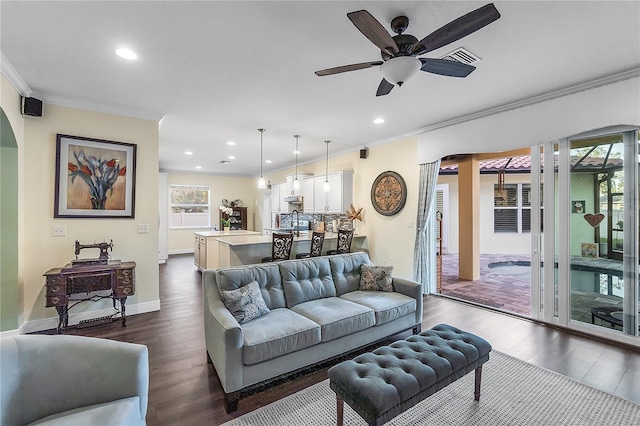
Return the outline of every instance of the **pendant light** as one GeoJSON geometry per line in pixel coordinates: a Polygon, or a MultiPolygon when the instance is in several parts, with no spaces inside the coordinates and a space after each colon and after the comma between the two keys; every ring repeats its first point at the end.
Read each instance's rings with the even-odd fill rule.
{"type": "Polygon", "coordinates": [[[325,181],[323,185],[323,189],[326,193],[330,191],[330,185],[328,179],[328,165],[329,147],[329,143],[332,141],[327,140],[325,141],[326,147],[326,166],[325,177],[325,181]]]}
{"type": "Polygon", "coordinates": [[[266,187],[266,182],[263,176],[263,132],[266,130],[262,128],[257,129],[260,133],[260,176],[258,180],[258,189],[265,189],[266,187]]]}
{"type": "Polygon", "coordinates": [[[293,191],[297,193],[300,189],[300,182],[298,178],[298,156],[299,152],[298,145],[298,140],[300,136],[301,135],[293,135],[296,140],[294,154],[295,152],[295,177],[293,183],[293,191]]]}

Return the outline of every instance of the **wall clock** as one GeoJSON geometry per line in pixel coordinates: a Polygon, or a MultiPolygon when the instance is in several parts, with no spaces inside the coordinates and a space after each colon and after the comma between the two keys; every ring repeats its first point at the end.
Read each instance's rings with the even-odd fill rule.
{"type": "Polygon", "coordinates": [[[386,216],[391,216],[396,214],[401,211],[405,204],[407,193],[406,185],[403,179],[398,173],[391,171],[387,171],[380,174],[374,181],[371,190],[371,201],[374,209],[379,213],[386,216]]]}

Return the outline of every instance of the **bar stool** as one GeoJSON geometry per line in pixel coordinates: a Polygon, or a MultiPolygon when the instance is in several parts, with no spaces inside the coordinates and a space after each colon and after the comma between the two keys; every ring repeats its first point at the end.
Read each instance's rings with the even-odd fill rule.
{"type": "Polygon", "coordinates": [[[272,256],[262,258],[261,261],[262,263],[266,263],[274,261],[287,260],[290,258],[293,240],[293,233],[275,233],[275,231],[272,235],[272,256]]]}
{"type": "Polygon", "coordinates": [[[328,250],[326,254],[329,255],[347,253],[351,252],[351,247],[353,236],[353,230],[344,230],[340,229],[338,232],[337,242],[337,246],[335,250],[328,250]]]}
{"type": "Polygon", "coordinates": [[[310,253],[300,253],[296,254],[296,259],[300,259],[305,258],[321,256],[325,233],[323,232],[313,231],[311,239],[310,248],[310,253]]]}

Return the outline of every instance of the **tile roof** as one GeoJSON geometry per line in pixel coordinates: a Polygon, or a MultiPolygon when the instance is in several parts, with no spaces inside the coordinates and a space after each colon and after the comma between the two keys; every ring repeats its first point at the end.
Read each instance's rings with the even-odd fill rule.
{"type": "MultiPolygon", "coordinates": [[[[480,162],[480,173],[491,174],[503,170],[507,173],[526,173],[530,172],[531,166],[531,161],[530,156],[517,156],[504,158],[487,160],[480,162]]],[[[602,169],[605,158],[599,157],[590,157],[572,156],[571,163],[575,170],[596,171],[594,170],[602,169]]],[[[458,167],[457,163],[440,167],[440,174],[457,174],[458,167]]],[[[608,158],[606,164],[607,168],[621,168],[623,163],[622,158],[608,158]]],[[[555,159],[555,165],[557,169],[558,157],[556,154],[555,159]]],[[[544,166],[544,158],[541,156],[541,166],[544,166]]]]}

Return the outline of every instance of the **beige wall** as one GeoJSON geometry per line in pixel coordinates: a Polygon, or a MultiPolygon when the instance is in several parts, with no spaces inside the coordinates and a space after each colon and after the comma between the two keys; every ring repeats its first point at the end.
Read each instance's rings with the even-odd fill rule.
{"type": "MultiPolygon", "coordinates": [[[[74,258],[74,240],[89,243],[113,240],[114,246],[111,258],[136,262],[136,294],[127,301],[127,313],[132,314],[159,309],[158,260],[158,122],[93,112],[44,104],[43,117],[26,120],[20,167],[20,178],[23,188],[23,198],[20,208],[23,218],[20,258],[22,258],[21,279],[24,283],[24,331],[47,328],[56,322],[57,314],[55,308],[45,308],[44,281],[42,274],[51,268],[64,265],[74,258]],[[137,144],[135,219],[53,219],[55,164],[56,160],[56,133],[137,144]],[[51,226],[66,226],[66,237],[51,237],[51,226]],[[150,234],[137,234],[137,224],[149,224],[150,234]]],[[[74,315],[82,312],[109,308],[110,300],[104,300],[96,303],[84,303],[72,308],[70,322],[74,323],[74,315]]],[[[96,257],[98,252],[87,252],[86,257],[96,257]]]]}
{"type": "MultiPolygon", "coordinates": [[[[257,180],[252,178],[208,175],[200,173],[169,173],[169,184],[202,185],[210,187],[211,210],[211,225],[219,223],[219,206],[223,198],[232,201],[238,199],[242,200],[247,209],[248,230],[260,229],[260,222],[256,208],[257,185],[257,180]]],[[[194,248],[194,232],[211,230],[209,228],[203,229],[169,229],[168,246],[170,254],[193,252],[194,248]]]]}
{"type": "MultiPolygon", "coordinates": [[[[366,234],[370,257],[375,264],[394,266],[394,275],[405,278],[413,278],[413,256],[415,237],[415,222],[417,214],[419,166],[416,162],[416,138],[412,137],[387,144],[370,147],[368,159],[360,159],[357,151],[329,158],[329,172],[342,170],[354,172],[354,187],[353,202],[355,209],[363,207],[363,222],[356,222],[356,232],[366,234]],[[407,186],[407,201],[402,211],[390,217],[380,215],[373,208],[370,198],[371,185],[379,174],[388,170],[395,171],[403,177],[407,186]]],[[[318,175],[325,175],[325,160],[302,165],[297,168],[299,173],[308,172],[318,175]]],[[[273,183],[284,182],[287,174],[291,174],[293,170],[289,169],[273,174],[264,176],[273,183]]]]}

